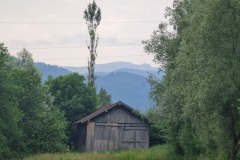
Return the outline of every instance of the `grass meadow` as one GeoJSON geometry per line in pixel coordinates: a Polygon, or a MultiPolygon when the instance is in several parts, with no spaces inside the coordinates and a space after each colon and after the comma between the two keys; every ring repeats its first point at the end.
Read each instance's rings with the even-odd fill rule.
{"type": "Polygon", "coordinates": [[[170,153],[173,153],[171,149],[168,145],[157,145],[159,146],[155,146],[148,149],[125,150],[108,151],[104,152],[95,152],[83,153],[77,152],[57,153],[49,153],[36,155],[28,157],[27,157],[23,160],[174,160],[178,159],[172,154],[170,153]]]}
{"type": "MultiPolygon", "coordinates": [[[[190,159],[188,158],[180,157],[175,155],[172,148],[168,145],[164,144],[166,145],[159,145],[152,147],[148,149],[144,149],[126,150],[104,151],[106,152],[90,152],[86,153],[80,152],[76,152],[56,153],[48,153],[35,155],[24,158],[24,160],[177,160],[190,159]]],[[[208,158],[202,155],[198,157],[192,158],[195,160],[211,160],[211,158],[208,158]]]]}

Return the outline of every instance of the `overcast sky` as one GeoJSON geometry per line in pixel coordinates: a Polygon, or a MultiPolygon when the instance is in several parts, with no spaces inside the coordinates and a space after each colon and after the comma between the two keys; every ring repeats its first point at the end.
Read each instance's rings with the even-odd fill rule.
{"type": "MultiPolygon", "coordinates": [[[[62,66],[87,66],[87,60],[89,53],[85,43],[89,38],[87,27],[83,18],[83,11],[92,0],[1,0],[0,11],[0,33],[1,41],[8,47],[11,54],[14,55],[24,47],[31,52],[35,61],[62,66]]],[[[152,61],[153,57],[144,53],[143,49],[142,40],[147,40],[155,29],[157,29],[158,25],[161,21],[167,21],[164,17],[165,8],[172,5],[173,0],[96,0],[97,5],[102,9],[102,21],[98,28],[99,39],[98,56],[96,62],[98,64],[120,61],[130,62],[136,64],[141,64],[146,63],[155,66],[152,61]]]]}

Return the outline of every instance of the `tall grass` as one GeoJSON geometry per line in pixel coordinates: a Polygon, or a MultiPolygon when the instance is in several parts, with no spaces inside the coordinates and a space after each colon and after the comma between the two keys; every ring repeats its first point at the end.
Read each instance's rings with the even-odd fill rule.
{"type": "Polygon", "coordinates": [[[127,150],[110,151],[104,152],[98,152],[80,153],[76,152],[72,153],[67,153],[49,154],[51,153],[37,155],[25,158],[25,160],[176,160],[180,158],[175,157],[173,153],[171,148],[167,145],[159,145],[148,149],[127,150]]]}

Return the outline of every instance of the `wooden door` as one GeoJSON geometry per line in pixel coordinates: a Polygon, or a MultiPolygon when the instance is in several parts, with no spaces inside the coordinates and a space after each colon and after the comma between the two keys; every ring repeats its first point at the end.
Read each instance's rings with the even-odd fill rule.
{"type": "Polygon", "coordinates": [[[94,150],[99,151],[103,151],[116,149],[117,145],[116,144],[117,131],[117,127],[111,126],[105,126],[101,125],[103,126],[96,126],[95,129],[94,147],[94,150]]]}
{"type": "Polygon", "coordinates": [[[140,127],[123,127],[121,133],[121,139],[120,148],[131,148],[129,149],[136,148],[148,148],[148,144],[147,137],[148,137],[146,128],[144,127],[138,128],[140,127]]]}

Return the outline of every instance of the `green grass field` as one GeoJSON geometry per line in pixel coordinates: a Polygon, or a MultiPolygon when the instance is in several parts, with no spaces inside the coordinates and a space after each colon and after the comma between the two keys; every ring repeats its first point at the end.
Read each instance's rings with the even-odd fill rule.
{"type": "Polygon", "coordinates": [[[80,152],[58,153],[40,154],[25,158],[25,160],[173,160],[178,159],[172,154],[171,149],[168,145],[159,145],[157,146],[152,147],[149,149],[127,150],[121,150],[105,152],[99,152],[79,153],[80,152]]]}

